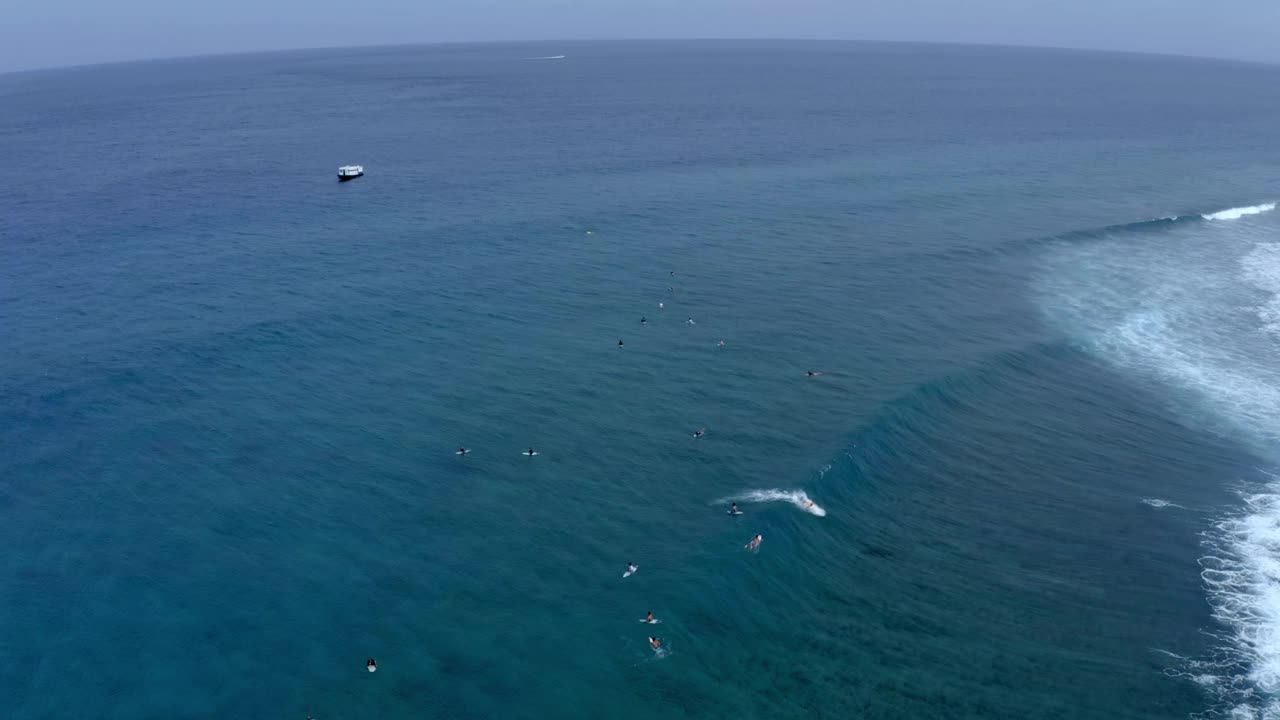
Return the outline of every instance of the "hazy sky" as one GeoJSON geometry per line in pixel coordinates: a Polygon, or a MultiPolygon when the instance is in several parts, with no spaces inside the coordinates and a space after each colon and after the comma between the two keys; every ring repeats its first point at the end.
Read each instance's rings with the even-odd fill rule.
{"type": "Polygon", "coordinates": [[[938,41],[1076,47],[1201,55],[1280,62],[1280,0],[196,0],[0,0],[0,71],[154,57],[288,48],[457,41],[616,38],[757,38],[768,37],[938,41]]]}

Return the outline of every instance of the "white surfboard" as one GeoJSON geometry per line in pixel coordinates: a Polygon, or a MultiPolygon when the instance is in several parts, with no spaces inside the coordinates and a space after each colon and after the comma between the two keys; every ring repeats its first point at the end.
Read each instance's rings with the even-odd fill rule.
{"type": "Polygon", "coordinates": [[[638,565],[636,570],[629,570],[624,572],[621,578],[627,578],[638,572],[638,565]]]}
{"type": "Polygon", "coordinates": [[[650,621],[645,618],[640,618],[639,621],[640,623],[653,624],[659,624],[663,621],[655,618],[654,620],[650,621]]]}
{"type": "Polygon", "coordinates": [[[522,455],[530,457],[539,455],[540,454],[537,450],[531,453],[528,451],[523,451],[522,455]]]}

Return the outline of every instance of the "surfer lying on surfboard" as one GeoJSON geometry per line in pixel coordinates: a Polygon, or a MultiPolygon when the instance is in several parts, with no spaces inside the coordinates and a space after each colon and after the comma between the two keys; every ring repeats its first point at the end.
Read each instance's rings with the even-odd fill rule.
{"type": "Polygon", "coordinates": [[[762,542],[763,538],[761,534],[757,534],[744,548],[752,551],[757,550],[762,542]]]}
{"type": "Polygon", "coordinates": [[[653,637],[649,637],[648,639],[652,649],[656,650],[655,651],[660,649],[662,645],[662,642],[660,638],[653,637]]]}
{"type": "Polygon", "coordinates": [[[634,574],[638,571],[638,566],[633,563],[629,562],[627,564],[627,570],[623,573],[623,578],[627,578],[634,574]]]}

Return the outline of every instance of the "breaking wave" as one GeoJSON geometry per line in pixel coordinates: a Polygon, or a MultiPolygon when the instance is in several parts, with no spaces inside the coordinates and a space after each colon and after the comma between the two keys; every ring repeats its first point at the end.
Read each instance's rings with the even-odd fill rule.
{"type": "MultiPolygon", "coordinates": [[[[1174,219],[1141,224],[1142,232],[1113,229],[1092,234],[1088,243],[1065,243],[1049,248],[1038,284],[1040,306],[1049,321],[1099,357],[1146,380],[1163,383],[1170,406],[1195,425],[1246,446],[1266,462],[1280,463],[1275,443],[1280,437],[1280,364],[1275,362],[1280,314],[1280,227],[1265,219],[1226,223],[1273,210],[1275,202],[1174,219]]],[[[1207,658],[1185,659],[1178,674],[1201,685],[1214,701],[1210,716],[1257,720],[1280,720],[1280,478],[1265,478],[1241,493],[1244,507],[1228,509],[1205,533],[1201,577],[1216,620],[1220,623],[1219,644],[1207,658]]],[[[1155,509],[1175,506],[1159,497],[1141,500],[1155,509]]]]}
{"type": "Polygon", "coordinates": [[[1254,215],[1273,210],[1277,204],[1273,202],[1252,206],[1247,206],[1227,209],[1213,213],[1201,215],[1205,220],[1231,220],[1240,218],[1249,215],[1254,215]]]}

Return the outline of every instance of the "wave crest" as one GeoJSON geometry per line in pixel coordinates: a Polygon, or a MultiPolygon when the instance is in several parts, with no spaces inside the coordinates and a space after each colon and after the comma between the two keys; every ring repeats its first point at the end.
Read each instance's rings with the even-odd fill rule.
{"type": "Polygon", "coordinates": [[[1203,214],[1202,217],[1207,220],[1231,220],[1250,215],[1258,214],[1270,211],[1275,208],[1276,203],[1272,202],[1253,206],[1247,206],[1227,209],[1212,213],[1203,214]]]}

